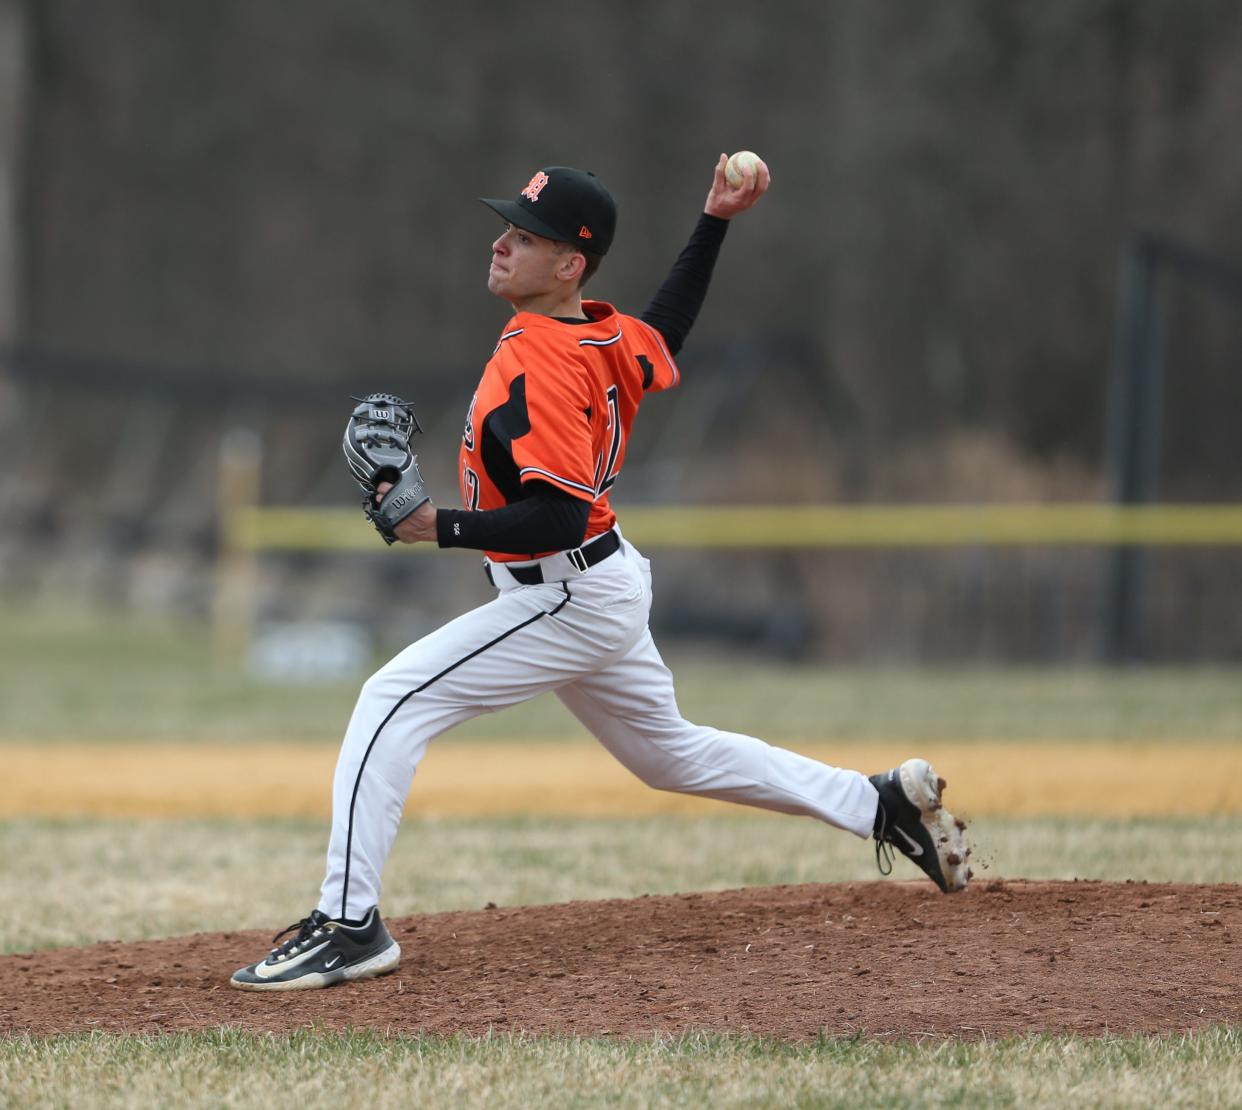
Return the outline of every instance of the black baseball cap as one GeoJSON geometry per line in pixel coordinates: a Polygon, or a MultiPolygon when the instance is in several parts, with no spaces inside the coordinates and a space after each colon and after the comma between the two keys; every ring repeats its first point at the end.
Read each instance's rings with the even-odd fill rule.
{"type": "Polygon", "coordinates": [[[616,204],[609,192],[593,173],[563,166],[548,166],[537,171],[515,200],[478,198],[510,224],[548,239],[571,243],[585,253],[602,256],[608,251],[614,236],[616,221],[616,204]]]}

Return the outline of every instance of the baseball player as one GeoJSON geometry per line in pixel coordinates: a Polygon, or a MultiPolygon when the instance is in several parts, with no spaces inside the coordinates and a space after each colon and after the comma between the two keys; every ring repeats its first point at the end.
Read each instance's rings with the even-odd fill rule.
{"type": "Polygon", "coordinates": [[[831,767],[752,737],[686,722],[678,709],[672,678],[648,631],[652,567],[624,537],[610,503],[636,412],[645,399],[680,382],[675,358],[701,309],[730,220],[755,205],[770,187],[770,171],[760,159],[731,186],[720,156],[702,214],[670,273],[640,316],[625,315],[606,302],[584,299],[583,289],[613,244],[617,206],[601,182],[588,172],[561,166],[544,166],[513,199],[484,199],[504,224],[492,247],[488,289],[513,307],[468,407],[458,462],[463,509],[436,508],[427,496],[407,439],[418,426],[401,399],[386,394],[364,399],[352,416],[344,447],[352,469],[368,493],[366,512],[388,540],[481,550],[497,597],[407,647],[364,684],[346,732],[335,773],[327,870],[316,909],[273,939],[289,938],[230,980],[239,989],[274,991],[315,988],[395,970],[401,953],[379,916],[380,880],[416,769],[433,737],[479,714],[499,710],[551,690],[615,758],[649,786],[815,818],[876,842],[877,861],[888,874],[895,849],[913,860],[944,892],[962,889],[968,879],[962,828],[941,806],[942,783],[926,761],[914,758],[878,776],[831,767]]]}

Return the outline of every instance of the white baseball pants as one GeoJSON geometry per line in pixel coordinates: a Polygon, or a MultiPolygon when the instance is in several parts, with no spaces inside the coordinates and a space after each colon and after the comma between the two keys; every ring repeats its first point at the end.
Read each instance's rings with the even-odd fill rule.
{"type": "Polygon", "coordinates": [[[496,599],[456,619],[405,649],[364,684],[345,736],[334,778],[332,829],[319,909],[332,918],[360,918],[379,901],[381,873],[395,838],[415,771],[431,739],[478,714],[499,710],[552,690],[613,756],[649,786],[816,818],[865,838],[871,834],[878,795],[864,774],[829,766],[750,737],[686,722],[677,707],[672,678],[647,629],[651,597],[650,564],[624,540],[619,552],[565,581],[519,586],[501,566],[492,568],[500,590],[496,599]]]}

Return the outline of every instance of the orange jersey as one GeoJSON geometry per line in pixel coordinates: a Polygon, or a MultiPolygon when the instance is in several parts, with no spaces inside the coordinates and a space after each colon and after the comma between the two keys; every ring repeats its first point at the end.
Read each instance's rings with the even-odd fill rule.
{"type": "MultiPolygon", "coordinates": [[[[608,498],[623,464],[630,428],[644,393],[673,387],[680,375],[659,331],[639,319],[621,314],[604,302],[582,301],[589,322],[578,324],[524,311],[515,315],[502,333],[468,410],[460,455],[460,480],[463,504],[470,510],[496,509],[524,498],[523,484],[533,480],[546,482],[590,504],[586,540],[610,530],[616,519],[608,498]]],[[[518,561],[549,554],[541,551],[524,555],[488,552],[493,561],[518,561]]]]}

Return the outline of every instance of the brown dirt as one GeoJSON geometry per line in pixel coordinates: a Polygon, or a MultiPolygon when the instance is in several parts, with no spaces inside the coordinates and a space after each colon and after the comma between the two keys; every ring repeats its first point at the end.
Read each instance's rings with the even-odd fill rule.
{"type": "Polygon", "coordinates": [[[874,883],[755,888],[713,893],[424,915],[389,922],[404,951],[402,967],[387,978],[305,993],[253,995],[228,988],[227,976],[268,949],[268,935],[254,931],[0,956],[0,1032],[37,1032],[194,1030],[224,1024],[254,1030],[367,1027],[386,1033],[516,1031],[538,1034],[651,1036],[698,1029],[802,1039],[827,1034],[992,1036],[1026,1032],[1169,1032],[1242,1021],[1242,887],[1064,882],[977,882],[966,894],[943,897],[923,883],[874,883]]]}

